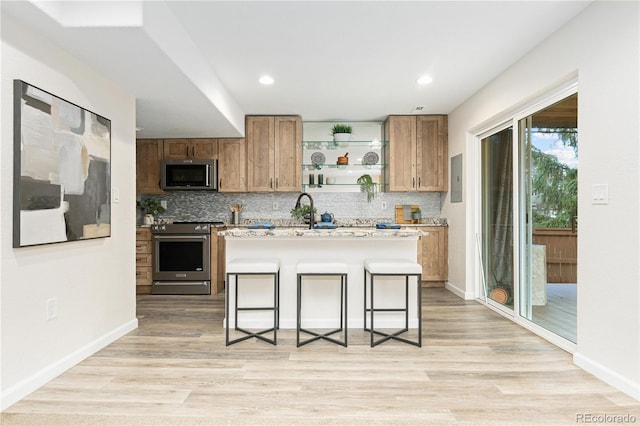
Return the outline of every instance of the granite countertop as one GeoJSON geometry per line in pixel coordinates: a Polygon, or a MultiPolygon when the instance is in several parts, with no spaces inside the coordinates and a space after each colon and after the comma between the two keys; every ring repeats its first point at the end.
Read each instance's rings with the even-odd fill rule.
{"type": "Polygon", "coordinates": [[[243,227],[241,228],[233,228],[218,232],[218,235],[229,237],[301,237],[324,238],[347,237],[366,237],[397,238],[418,237],[425,234],[417,228],[391,229],[377,229],[373,227],[345,227],[334,229],[313,229],[293,227],[287,227],[271,229],[250,229],[243,227]]]}
{"type": "MultiPolygon", "coordinates": [[[[333,222],[340,228],[346,227],[351,228],[368,228],[375,227],[377,223],[385,222],[390,223],[394,223],[395,219],[383,218],[339,218],[333,222]]],[[[308,224],[303,223],[301,220],[287,219],[279,219],[261,218],[257,219],[242,219],[239,225],[226,225],[229,226],[244,227],[252,225],[259,222],[267,222],[272,224],[278,228],[285,227],[289,227],[308,228],[308,224]]],[[[421,223],[401,224],[402,228],[409,227],[434,226],[448,226],[446,218],[423,218],[421,223]]]]}

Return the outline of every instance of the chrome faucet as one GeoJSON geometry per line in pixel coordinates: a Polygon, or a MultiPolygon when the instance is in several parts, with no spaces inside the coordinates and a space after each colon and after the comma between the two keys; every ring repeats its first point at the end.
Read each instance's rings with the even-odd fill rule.
{"type": "Polygon", "coordinates": [[[309,199],[310,205],[310,212],[309,229],[313,229],[315,221],[314,204],[313,199],[308,193],[304,192],[298,196],[295,206],[296,209],[300,207],[301,205],[300,201],[303,196],[305,196],[309,199]]]}

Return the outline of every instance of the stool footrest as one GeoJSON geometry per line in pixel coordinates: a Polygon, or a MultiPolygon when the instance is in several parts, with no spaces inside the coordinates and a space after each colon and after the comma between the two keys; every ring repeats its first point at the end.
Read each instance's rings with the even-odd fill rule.
{"type": "Polygon", "coordinates": [[[246,334],[247,335],[230,341],[229,341],[228,345],[246,340],[254,337],[264,341],[271,344],[276,345],[275,339],[271,339],[265,338],[262,334],[273,332],[274,328],[267,329],[257,332],[253,332],[237,327],[236,326],[235,330],[246,334]]]}
{"type": "Polygon", "coordinates": [[[339,328],[326,333],[318,333],[304,328],[300,328],[300,331],[313,335],[314,337],[300,342],[297,346],[299,347],[317,340],[323,339],[346,347],[347,345],[346,341],[342,341],[329,337],[329,336],[343,331],[343,329],[339,328]]]}
{"type": "Polygon", "coordinates": [[[404,338],[399,336],[399,335],[408,331],[408,329],[404,329],[400,330],[393,333],[387,333],[381,332],[377,330],[373,330],[372,333],[383,336],[386,336],[376,341],[372,342],[372,347],[391,339],[396,340],[416,346],[420,347],[421,346],[418,342],[410,340],[404,338]]]}

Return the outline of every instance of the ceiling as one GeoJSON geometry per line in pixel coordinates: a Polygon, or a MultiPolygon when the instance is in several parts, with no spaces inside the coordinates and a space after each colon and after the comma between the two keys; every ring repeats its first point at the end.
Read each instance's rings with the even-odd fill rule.
{"type": "Polygon", "coordinates": [[[244,135],[244,114],[298,114],[306,121],[380,121],[390,114],[447,114],[583,10],[590,1],[285,1],[281,2],[261,1],[79,1],[73,2],[1,1],[2,18],[8,17],[41,35],[133,93],[137,100],[138,138],[187,137],[234,137],[244,135]],[[273,76],[275,83],[266,87],[257,81],[264,73],[273,76]],[[419,86],[416,79],[427,73],[433,80],[429,85],[419,86]]]}

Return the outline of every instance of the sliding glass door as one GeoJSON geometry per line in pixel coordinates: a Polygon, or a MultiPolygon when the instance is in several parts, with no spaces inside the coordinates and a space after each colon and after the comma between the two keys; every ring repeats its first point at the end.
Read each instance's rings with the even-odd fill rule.
{"type": "Polygon", "coordinates": [[[519,311],[521,316],[550,331],[572,342],[576,343],[577,267],[577,185],[578,163],[577,93],[519,120],[520,172],[520,233],[521,251],[520,255],[521,285],[519,311]]]}
{"type": "Polygon", "coordinates": [[[576,342],[577,260],[577,130],[577,92],[565,98],[538,108],[526,116],[522,115],[480,136],[481,183],[480,187],[481,221],[478,244],[482,272],[480,277],[485,303],[531,322],[570,342],[576,342]]]}
{"type": "Polygon", "coordinates": [[[482,208],[483,216],[481,240],[482,244],[482,275],[485,299],[504,308],[512,310],[514,301],[514,274],[513,265],[514,253],[513,230],[513,199],[514,195],[513,178],[513,127],[508,127],[481,139],[482,201],[482,208]]]}

